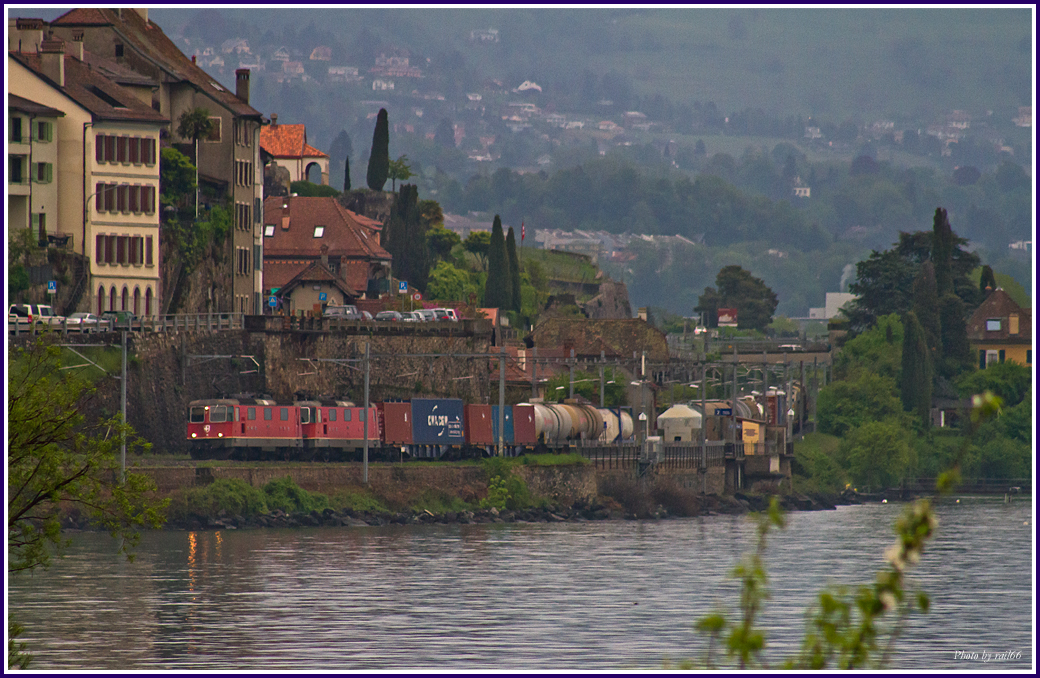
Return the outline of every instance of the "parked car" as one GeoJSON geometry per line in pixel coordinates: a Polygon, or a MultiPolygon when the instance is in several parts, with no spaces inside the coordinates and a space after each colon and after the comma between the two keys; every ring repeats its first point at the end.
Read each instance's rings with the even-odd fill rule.
{"type": "Polygon", "coordinates": [[[425,322],[433,322],[436,318],[436,317],[433,311],[429,309],[420,309],[414,312],[425,322]]]}
{"type": "Polygon", "coordinates": [[[357,321],[365,319],[362,313],[353,305],[329,305],[324,309],[323,316],[329,318],[337,318],[346,320],[357,321]]]}
{"type": "Polygon", "coordinates": [[[396,311],[390,310],[386,310],[376,314],[375,319],[377,321],[384,321],[399,322],[403,321],[402,314],[396,311]]]}
{"type": "Polygon", "coordinates": [[[423,322],[423,319],[415,312],[403,312],[401,314],[403,322],[410,322],[414,323],[419,322],[423,322]]]}
{"type": "Polygon", "coordinates": [[[432,310],[435,315],[435,319],[439,321],[449,321],[458,322],[458,317],[454,309],[444,308],[437,308],[432,310]]]}
{"type": "Polygon", "coordinates": [[[374,320],[374,319],[371,313],[367,311],[361,311],[364,320],[366,321],[370,321],[374,320]]]}
{"type": "Polygon", "coordinates": [[[22,318],[26,318],[26,323],[31,323],[51,325],[56,325],[60,326],[64,321],[64,317],[55,314],[51,306],[43,304],[12,304],[9,310],[9,316],[14,315],[22,318]]]}
{"type": "Polygon", "coordinates": [[[129,330],[134,329],[134,325],[137,320],[135,314],[130,311],[116,310],[118,311],[106,311],[102,313],[101,320],[109,324],[107,330],[129,330]]]}
{"type": "Polygon", "coordinates": [[[67,324],[69,331],[76,331],[86,333],[101,331],[109,331],[113,325],[110,319],[103,319],[94,314],[85,312],[78,312],[68,316],[67,324]]]}

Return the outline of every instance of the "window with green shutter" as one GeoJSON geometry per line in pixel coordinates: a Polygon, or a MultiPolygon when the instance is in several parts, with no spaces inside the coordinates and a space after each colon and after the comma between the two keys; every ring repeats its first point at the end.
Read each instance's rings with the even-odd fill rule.
{"type": "Polygon", "coordinates": [[[43,121],[37,121],[35,125],[34,134],[34,141],[41,142],[51,142],[53,139],[53,126],[51,123],[43,121]]]}

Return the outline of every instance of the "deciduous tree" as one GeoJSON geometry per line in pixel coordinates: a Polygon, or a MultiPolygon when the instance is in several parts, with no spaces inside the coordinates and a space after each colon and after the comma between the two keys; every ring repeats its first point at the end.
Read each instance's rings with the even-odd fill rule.
{"type": "Polygon", "coordinates": [[[483,270],[488,271],[488,256],[490,248],[490,244],[491,234],[486,231],[471,231],[463,243],[464,249],[474,255],[482,265],[483,270]]]}
{"type": "Polygon", "coordinates": [[[709,313],[709,322],[717,325],[718,308],[736,308],[738,312],[738,328],[763,330],[772,320],[772,316],[778,304],[777,296],[762,280],[753,276],[737,264],[722,268],[716,277],[716,287],[707,287],[699,299],[695,311],[709,313]]]}
{"type": "Polygon", "coordinates": [[[396,181],[400,180],[404,181],[413,176],[411,168],[407,163],[408,159],[406,155],[402,155],[397,159],[389,162],[388,176],[392,181],[392,191],[396,191],[396,181]]]}
{"type": "Polygon", "coordinates": [[[62,536],[61,511],[71,511],[120,538],[120,551],[130,557],[139,537],[137,527],[160,527],[165,503],[154,499],[155,484],[148,476],[130,472],[121,480],[119,455],[121,436],[125,434],[129,453],[148,446],[118,416],[104,420],[88,419],[83,408],[95,390],[72,371],[63,369],[59,348],[38,341],[27,348],[14,350],[8,364],[8,500],[7,505],[9,572],[21,572],[49,566],[52,556],[61,552],[67,542],[62,536]]]}

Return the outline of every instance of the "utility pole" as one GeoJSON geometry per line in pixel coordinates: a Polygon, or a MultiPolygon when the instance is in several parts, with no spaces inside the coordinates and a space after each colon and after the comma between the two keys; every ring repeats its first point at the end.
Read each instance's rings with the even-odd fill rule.
{"type": "Polygon", "coordinates": [[[504,418],[505,396],[505,366],[506,354],[505,345],[500,345],[500,374],[498,430],[498,447],[497,452],[498,456],[503,456],[504,452],[504,446],[503,442],[504,434],[504,418]]]}
{"type": "Polygon", "coordinates": [[[121,334],[122,351],[121,370],[121,416],[124,427],[121,433],[121,441],[120,445],[121,453],[121,467],[120,484],[125,483],[126,453],[126,433],[125,426],[127,419],[126,411],[127,395],[127,331],[122,329],[121,334]]]}
{"type": "Polygon", "coordinates": [[[370,368],[370,342],[366,342],[365,348],[364,387],[364,413],[363,434],[364,438],[363,449],[363,484],[367,486],[368,482],[369,437],[369,423],[370,409],[369,404],[370,368]]]}
{"type": "Polygon", "coordinates": [[[575,358],[575,350],[571,348],[569,363],[570,361],[569,374],[569,398],[572,399],[574,398],[574,380],[575,358]]]}
{"type": "Polygon", "coordinates": [[[604,373],[605,355],[605,351],[601,350],[599,371],[600,381],[600,407],[601,409],[605,407],[605,378],[604,373]]]}

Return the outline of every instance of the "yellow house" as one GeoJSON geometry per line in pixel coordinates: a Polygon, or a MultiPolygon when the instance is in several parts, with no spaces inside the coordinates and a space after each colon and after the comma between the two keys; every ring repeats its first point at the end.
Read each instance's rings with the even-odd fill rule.
{"type": "Polygon", "coordinates": [[[71,234],[72,250],[84,256],[88,263],[81,278],[73,282],[83,290],[65,311],[86,310],[98,313],[109,310],[129,310],[140,316],[154,316],[160,313],[161,273],[160,259],[159,168],[158,158],[160,131],[169,121],[133,94],[103,75],[91,54],[83,52],[83,42],[45,39],[35,44],[21,44],[22,51],[8,52],[8,93],[64,113],[55,119],[54,140],[55,224],[49,217],[45,226],[47,233],[71,234]]]}
{"type": "Polygon", "coordinates": [[[972,315],[968,322],[967,329],[969,343],[978,357],[980,370],[994,363],[1010,361],[1026,366],[1032,366],[1032,316],[1031,309],[1021,307],[1001,288],[992,291],[972,315]]]}
{"type": "Polygon", "coordinates": [[[58,119],[64,116],[63,112],[16,95],[8,94],[8,230],[31,228],[35,241],[47,244],[48,237],[61,238],[66,242],[70,239],[58,235],[58,143],[55,135],[58,119]]]}

